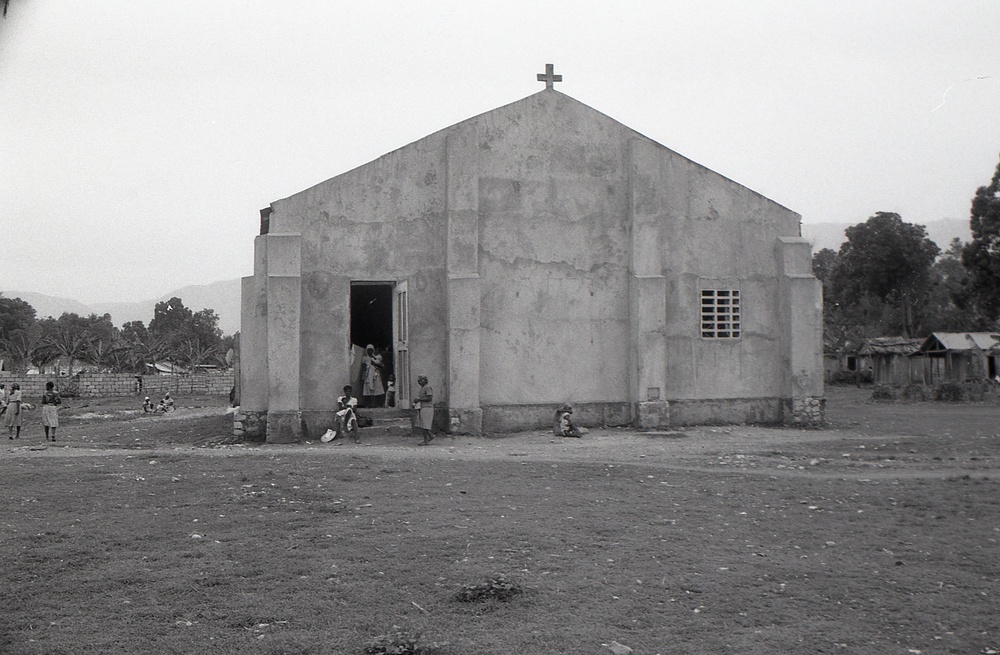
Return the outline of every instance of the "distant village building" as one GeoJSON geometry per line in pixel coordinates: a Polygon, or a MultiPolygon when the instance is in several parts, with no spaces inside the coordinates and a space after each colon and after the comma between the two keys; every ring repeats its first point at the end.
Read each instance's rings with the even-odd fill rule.
{"type": "Polygon", "coordinates": [[[958,333],[934,332],[926,338],[912,356],[917,367],[918,381],[928,385],[936,385],[946,382],[956,382],[992,380],[1000,373],[1000,333],[984,332],[958,333]]]}
{"type": "Polygon", "coordinates": [[[317,437],[333,424],[334,400],[354,375],[359,355],[368,343],[385,354],[386,374],[395,374],[398,404],[409,407],[418,373],[429,376],[442,431],[475,434],[550,426],[554,409],[571,401],[580,424],[658,428],[706,422],[816,423],[822,420],[823,390],[821,290],[811,270],[810,244],[800,237],[800,215],[680,155],[553,88],[552,68],[538,76],[547,88],[521,100],[458,123],[269,206],[261,212],[261,231],[255,242],[254,276],[243,279],[240,399],[246,429],[277,443],[317,437]]]}
{"type": "Polygon", "coordinates": [[[920,372],[919,364],[909,356],[917,351],[923,340],[918,338],[899,337],[870,338],[865,340],[858,352],[862,359],[871,367],[872,381],[876,384],[896,386],[903,386],[910,383],[920,372]]]}

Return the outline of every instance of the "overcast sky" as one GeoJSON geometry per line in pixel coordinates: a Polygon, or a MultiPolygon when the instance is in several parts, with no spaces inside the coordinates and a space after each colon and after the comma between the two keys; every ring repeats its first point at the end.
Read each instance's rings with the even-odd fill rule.
{"type": "Polygon", "coordinates": [[[0,291],[35,291],[89,302],[150,299],[179,287],[250,275],[260,208],[464,119],[544,89],[534,76],[552,62],[564,79],[556,88],[678,152],[796,211],[808,222],[862,222],[877,211],[895,211],[912,223],[967,216],[975,189],[988,183],[1000,159],[1000,6],[997,0],[809,2],[805,0],[737,1],[504,1],[322,2],[255,0],[12,0],[0,22],[0,291]]]}

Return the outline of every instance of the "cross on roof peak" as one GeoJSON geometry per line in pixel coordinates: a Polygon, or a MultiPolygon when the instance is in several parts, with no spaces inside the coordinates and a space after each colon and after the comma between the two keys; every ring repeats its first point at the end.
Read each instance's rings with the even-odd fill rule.
{"type": "Polygon", "coordinates": [[[562,75],[554,75],[554,64],[546,64],[546,72],[537,74],[537,80],[545,82],[546,86],[546,89],[553,89],[554,82],[562,82],[562,75]]]}

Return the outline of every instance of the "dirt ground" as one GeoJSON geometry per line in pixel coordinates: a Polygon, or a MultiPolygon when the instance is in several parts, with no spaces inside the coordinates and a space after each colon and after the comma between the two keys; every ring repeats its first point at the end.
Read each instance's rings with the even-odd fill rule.
{"type": "MultiPolygon", "coordinates": [[[[385,622],[345,613],[363,631],[407,614],[454,638],[470,625],[464,615],[393,596],[429,562],[452,561],[453,567],[431,568],[433,585],[466,580],[487,569],[542,572],[528,580],[538,591],[537,607],[507,612],[476,635],[481,652],[563,653],[608,652],[588,630],[619,637],[640,655],[659,653],[972,653],[984,655],[1000,653],[1000,407],[993,404],[871,403],[869,388],[837,387],[827,389],[827,427],[815,430],[751,426],[705,426],[651,432],[595,428],[583,439],[561,439],[541,431],[473,438],[439,435],[428,449],[416,447],[417,437],[362,437],[362,445],[317,442],[283,446],[236,443],[231,434],[232,416],[224,398],[179,397],[177,412],[145,416],[134,399],[69,399],[63,407],[57,444],[45,443],[37,409],[29,413],[21,439],[0,446],[0,469],[20,495],[4,509],[9,553],[31,553],[42,547],[33,533],[75,534],[82,519],[91,539],[120,545],[111,558],[148,566],[132,536],[141,518],[170,514],[165,535],[224,506],[226,516],[198,530],[216,530],[222,543],[242,544],[252,523],[256,547],[285,549],[290,518],[311,511],[298,530],[313,536],[315,521],[343,520],[343,539],[358,534],[348,571],[367,572],[367,545],[377,530],[387,582],[374,593],[385,622]],[[48,491],[76,487],[80,463],[93,470],[79,498],[46,498],[48,491]],[[357,523],[373,506],[386,508],[377,523],[357,523]],[[137,495],[134,485],[153,484],[171,494],[137,495]],[[561,636],[574,629],[583,650],[561,636]],[[249,520],[222,526],[231,513],[249,520]],[[349,504],[354,511],[328,514],[349,504]]],[[[53,649],[51,643],[98,643],[101,637],[82,620],[64,617],[64,635],[31,627],[41,590],[58,583],[64,570],[37,553],[18,584],[11,585],[9,618],[24,652],[142,652],[137,650],[53,649]]],[[[334,649],[278,650],[212,622],[207,615],[191,619],[227,653],[350,652],[334,649]]],[[[301,575],[287,593],[288,619],[309,614],[301,575]]],[[[212,603],[225,608],[225,587],[267,577],[264,569],[246,577],[220,578],[212,603]]],[[[189,570],[187,565],[165,569],[164,580],[187,591],[189,570]]],[[[286,577],[255,583],[270,596],[286,582],[286,577]]],[[[123,625],[123,644],[150,627],[123,625]]],[[[317,629],[312,623],[301,630],[303,641],[317,629]]],[[[194,652],[182,645],[162,652],[194,652]]],[[[80,615],[95,613],[85,601],[80,615]]]]}
{"type": "Polygon", "coordinates": [[[770,475],[790,475],[872,477],[936,477],[967,476],[995,478],[1000,470],[1000,406],[987,403],[901,402],[872,402],[870,387],[827,387],[827,426],[816,430],[741,425],[731,426],[702,426],[647,432],[625,429],[592,429],[585,439],[559,439],[544,430],[480,437],[438,435],[431,448],[415,448],[417,437],[380,437],[368,441],[362,429],[362,444],[309,442],[285,446],[238,443],[232,436],[232,411],[223,397],[184,396],[177,398],[177,410],[166,414],[144,414],[135,398],[70,399],[62,406],[57,444],[45,443],[37,409],[28,413],[20,440],[6,442],[6,453],[17,455],[81,455],[109,450],[195,450],[208,453],[244,451],[336,453],[355,450],[388,458],[505,459],[516,457],[562,461],[635,463],[686,469],[765,471],[770,475]]]}

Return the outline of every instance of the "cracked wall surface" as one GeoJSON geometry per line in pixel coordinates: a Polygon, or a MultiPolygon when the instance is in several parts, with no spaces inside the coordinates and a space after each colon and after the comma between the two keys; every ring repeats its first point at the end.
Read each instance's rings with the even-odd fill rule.
{"type": "MultiPolygon", "coordinates": [[[[584,415],[622,419],[622,406],[652,422],[669,420],[668,402],[713,410],[732,398],[733,415],[772,416],[780,398],[822,395],[821,359],[816,367],[808,353],[819,347],[812,282],[802,278],[802,247],[778,239],[798,239],[799,215],[674,152],[570,97],[549,89],[437,132],[366,164],[271,205],[269,234],[257,238],[279,242],[283,234],[300,237],[298,332],[298,409],[325,410],[340,391],[350,363],[348,298],[352,279],[408,283],[411,371],[429,375],[438,403],[450,406],[452,424],[475,432],[475,420],[502,422],[524,407],[540,413],[566,401],[593,407],[584,415]],[[739,288],[743,304],[743,330],[739,340],[709,340],[699,334],[701,288],[739,288]]],[[[288,327],[268,314],[281,299],[267,289],[295,288],[293,283],[272,281],[281,265],[258,256],[253,281],[245,282],[244,319],[288,327]]],[[[271,375],[272,390],[250,389],[250,398],[280,397],[286,411],[290,389],[275,388],[274,356],[264,362],[252,357],[248,368],[271,375]]],[[[280,353],[272,333],[250,327],[253,342],[280,353]]]]}

